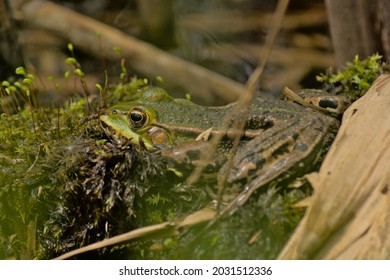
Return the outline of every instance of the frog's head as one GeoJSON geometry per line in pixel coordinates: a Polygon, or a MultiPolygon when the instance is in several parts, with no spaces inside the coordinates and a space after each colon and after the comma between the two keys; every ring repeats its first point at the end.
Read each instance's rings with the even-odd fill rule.
{"type": "Polygon", "coordinates": [[[159,146],[169,146],[173,144],[173,137],[171,132],[158,125],[157,118],[157,112],[154,105],[160,102],[169,101],[173,99],[164,89],[153,87],[148,87],[142,91],[138,100],[127,103],[119,104],[111,108],[99,117],[105,130],[110,136],[119,141],[123,137],[133,144],[143,146],[149,149],[159,146]]]}

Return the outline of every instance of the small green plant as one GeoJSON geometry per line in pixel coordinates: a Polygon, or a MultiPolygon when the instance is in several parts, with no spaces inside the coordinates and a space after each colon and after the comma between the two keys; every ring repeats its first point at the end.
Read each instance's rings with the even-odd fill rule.
{"type": "Polygon", "coordinates": [[[18,112],[22,110],[25,103],[29,104],[29,110],[32,122],[34,132],[36,128],[36,123],[34,113],[36,106],[37,108],[36,99],[37,91],[36,87],[34,83],[35,79],[35,76],[24,68],[21,66],[16,68],[15,73],[21,78],[17,80],[12,82],[8,81],[1,81],[0,92],[1,111],[9,115],[13,113],[18,112]]]}
{"type": "MultiPolygon", "coordinates": [[[[71,54],[71,57],[67,57],[65,60],[65,63],[70,65],[73,67],[73,71],[76,82],[76,78],[77,76],[80,80],[83,90],[84,96],[87,101],[86,103],[88,112],[92,111],[91,110],[91,106],[88,99],[90,95],[85,79],[85,73],[82,71],[81,66],[75,57],[73,45],[70,42],[67,46],[71,54]]],[[[65,78],[69,77],[69,72],[65,72],[65,78]]]]}
{"type": "Polygon", "coordinates": [[[371,86],[376,79],[383,71],[383,65],[381,61],[382,56],[375,54],[364,60],[359,59],[358,55],[356,55],[352,62],[347,63],[344,71],[337,71],[330,69],[326,74],[322,73],[315,78],[324,85],[324,89],[333,93],[345,95],[356,99],[363,95],[371,86]]]}
{"type": "Polygon", "coordinates": [[[165,203],[169,201],[169,199],[165,197],[160,195],[160,193],[156,193],[158,194],[153,194],[146,198],[146,202],[147,202],[152,205],[158,205],[160,203],[164,204],[165,203]]]}

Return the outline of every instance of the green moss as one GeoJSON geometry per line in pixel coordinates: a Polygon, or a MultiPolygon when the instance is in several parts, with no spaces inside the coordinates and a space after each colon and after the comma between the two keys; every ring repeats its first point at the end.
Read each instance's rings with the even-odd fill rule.
{"type": "MultiPolygon", "coordinates": [[[[50,258],[82,246],[133,228],[133,221],[136,213],[134,202],[136,196],[142,196],[152,185],[148,180],[149,176],[158,175],[161,163],[157,156],[125,146],[115,146],[109,142],[98,121],[98,104],[87,104],[86,98],[78,98],[57,108],[45,108],[37,106],[35,101],[36,93],[32,76],[23,68],[19,68],[15,71],[22,76],[22,82],[17,81],[13,82],[3,81],[1,91],[2,114],[0,120],[0,179],[2,183],[0,189],[0,258],[30,259],[35,258],[50,258]]],[[[134,79],[132,85],[143,84],[134,79]]],[[[113,94],[109,97],[115,100],[119,97],[113,94]]],[[[107,252],[99,251],[96,256],[107,252]]],[[[132,86],[132,90],[136,91],[136,86],[132,86]]]]}
{"type": "Polygon", "coordinates": [[[271,187],[261,194],[253,196],[244,207],[240,208],[233,216],[225,217],[221,219],[211,227],[204,231],[205,225],[198,226],[193,228],[182,231],[175,239],[169,238],[144,242],[144,247],[155,248],[159,250],[153,249],[145,250],[142,258],[151,259],[275,259],[292,232],[304,214],[304,209],[295,209],[290,206],[294,203],[308,195],[301,190],[294,190],[281,192],[271,187]]]}
{"type": "Polygon", "coordinates": [[[27,108],[17,114],[9,115],[3,114],[0,123],[0,176],[2,184],[0,191],[0,218],[1,222],[0,237],[3,245],[0,254],[1,258],[35,258],[39,248],[37,231],[47,218],[50,211],[56,202],[56,195],[53,188],[53,182],[58,182],[58,177],[53,175],[58,171],[58,161],[61,155],[62,147],[69,145],[74,127],[83,127],[81,122],[67,114],[60,114],[60,129],[57,124],[58,117],[57,110],[50,110],[39,108],[31,109],[27,108]],[[12,243],[7,243],[10,237],[13,237],[12,243]],[[27,240],[37,240],[29,244],[27,240]],[[27,229],[35,227],[36,231],[27,229]]]}
{"type": "Polygon", "coordinates": [[[360,60],[358,56],[356,55],[353,61],[346,64],[345,70],[339,71],[329,70],[327,74],[322,73],[316,77],[319,82],[323,83],[325,90],[329,91],[333,93],[340,94],[356,99],[363,95],[368,90],[379,75],[383,73],[383,64],[380,63],[382,56],[375,54],[364,60],[360,60]]]}

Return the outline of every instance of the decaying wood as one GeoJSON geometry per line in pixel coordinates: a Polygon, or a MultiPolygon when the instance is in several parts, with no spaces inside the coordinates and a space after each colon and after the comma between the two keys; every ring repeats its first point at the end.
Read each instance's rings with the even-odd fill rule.
{"type": "Polygon", "coordinates": [[[118,61],[122,55],[134,69],[152,78],[157,76],[161,76],[170,83],[180,86],[186,89],[209,102],[216,98],[228,102],[235,101],[244,90],[244,86],[207,69],[185,61],[177,57],[171,55],[151,45],[136,39],[118,30],[85,16],[50,2],[44,1],[31,1],[21,6],[20,10],[23,20],[27,23],[54,32],[58,35],[63,37],[78,47],[92,53],[98,57],[102,55],[110,59],[118,61]],[[121,56],[113,51],[114,46],[121,49],[121,56]],[[95,32],[100,32],[100,41],[95,32]]]}
{"type": "Polygon", "coordinates": [[[279,256],[280,259],[390,259],[390,117],[388,112],[390,105],[390,75],[381,75],[368,92],[345,112],[340,130],[318,173],[309,174],[308,178],[314,189],[311,205],[301,223],[279,256]]]}

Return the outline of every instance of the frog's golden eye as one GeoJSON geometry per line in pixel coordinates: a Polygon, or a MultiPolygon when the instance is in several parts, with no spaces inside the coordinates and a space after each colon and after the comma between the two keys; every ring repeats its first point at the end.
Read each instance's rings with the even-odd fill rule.
{"type": "Polygon", "coordinates": [[[133,108],[130,112],[128,116],[130,122],[133,128],[137,128],[137,129],[141,128],[146,125],[149,119],[149,115],[145,112],[145,110],[141,108],[133,108]]]}

